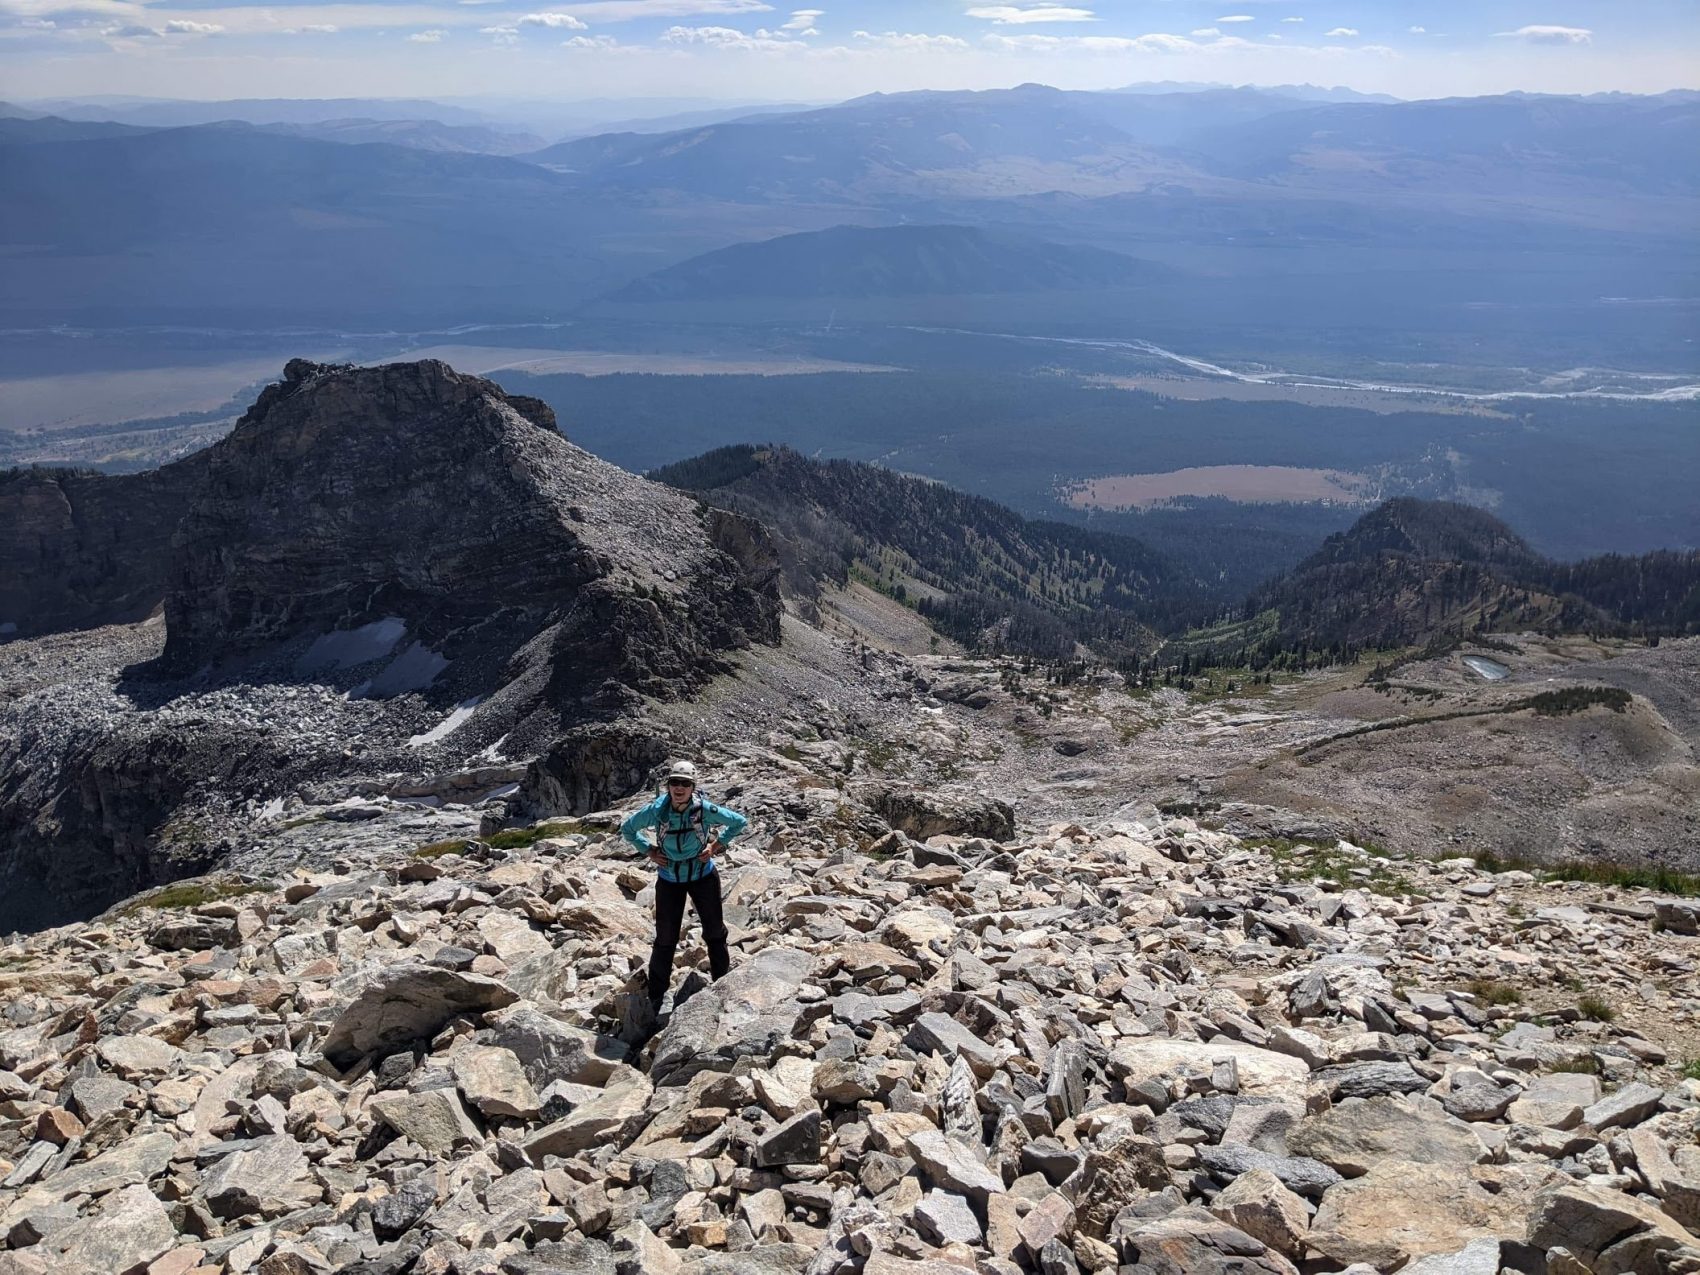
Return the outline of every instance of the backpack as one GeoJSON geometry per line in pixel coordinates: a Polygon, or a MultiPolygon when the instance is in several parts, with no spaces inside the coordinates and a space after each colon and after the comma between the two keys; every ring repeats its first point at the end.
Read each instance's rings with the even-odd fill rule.
{"type": "Polygon", "coordinates": [[[668,854],[665,843],[668,836],[674,836],[676,849],[682,847],[684,836],[693,831],[701,843],[706,844],[709,838],[706,829],[703,797],[694,791],[684,814],[682,826],[674,827],[674,814],[669,796],[664,791],[657,795],[656,801],[663,803],[656,826],[657,847],[668,860],[668,866],[673,870],[675,877],[687,882],[696,880],[701,874],[702,865],[698,857],[680,858],[668,854]]]}

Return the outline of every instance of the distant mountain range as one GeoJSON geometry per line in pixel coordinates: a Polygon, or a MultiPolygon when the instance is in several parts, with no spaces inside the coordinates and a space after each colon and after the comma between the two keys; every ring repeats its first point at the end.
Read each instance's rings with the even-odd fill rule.
{"type": "MultiPolygon", "coordinates": [[[[45,103],[10,108],[0,120],[0,309],[9,325],[215,322],[226,326],[555,320],[600,296],[728,296],[714,279],[753,237],[769,240],[770,279],[744,296],[783,299],[851,286],[797,257],[785,235],[844,225],[962,226],[1054,244],[1083,244],[1229,281],[1223,287],[1178,289],[1139,307],[1141,321],[1168,316],[1204,330],[1238,322],[1357,325],[1336,257],[1311,255],[1315,245],[1370,253],[1353,268],[1388,271],[1380,316],[1444,284],[1443,308],[1422,321],[1456,330],[1458,296],[1515,306],[1598,298],[1607,287],[1630,294],[1690,267],[1700,183],[1700,102],[1680,94],[1592,99],[1511,96],[1426,102],[1311,101],[1288,90],[1202,88],[1184,92],[1074,92],[1030,84],[1013,90],[876,94],[822,109],[727,108],[741,117],[665,131],[608,133],[497,157],[533,143],[472,110],[427,102],[79,103],[62,116],[29,117],[45,103]]],[[[891,270],[883,295],[930,296],[987,285],[962,235],[941,260],[913,246],[881,248],[859,278],[891,270]]],[[[1019,267],[1010,254],[990,272],[999,287],[1027,292],[1048,269],[1066,292],[1094,269],[1078,252],[1045,249],[1019,267]]],[[[1101,280],[1128,268],[1103,257],[1101,280]]]]}
{"type": "Polygon", "coordinates": [[[1680,99],[1642,98],[1589,102],[1566,98],[1498,97],[1398,103],[1314,103],[1260,89],[1217,90],[1161,95],[1071,92],[1030,85],[1008,91],[877,94],[821,110],[761,117],[676,133],[610,135],[562,143],[530,157],[591,182],[629,188],[661,188],[726,199],[879,199],[1052,192],[1095,195],[1145,191],[1154,182],[1178,183],[1200,191],[1215,189],[1214,180],[1269,182],[1311,193],[1416,191],[1427,199],[1481,193],[1484,183],[1530,195],[1575,192],[1693,193],[1700,185],[1700,106],[1680,99]]]}
{"type": "MultiPolygon", "coordinates": [[[[1305,101],[1374,102],[1392,103],[1402,100],[1387,94],[1367,94],[1342,86],[1326,87],[1307,84],[1269,86],[1242,86],[1260,92],[1294,98],[1305,101]]],[[[1128,94],[1155,95],[1235,90],[1236,86],[1219,82],[1157,81],[1131,84],[1114,91],[1128,94]]]]}
{"type": "Polygon", "coordinates": [[[762,297],[782,298],[881,297],[1056,291],[1129,286],[1174,274],[1166,268],[1100,249],[1061,245],[1014,234],[1001,234],[967,226],[937,225],[872,228],[842,226],[725,248],[693,258],[633,282],[609,297],[613,302],[708,301],[762,297]]]}

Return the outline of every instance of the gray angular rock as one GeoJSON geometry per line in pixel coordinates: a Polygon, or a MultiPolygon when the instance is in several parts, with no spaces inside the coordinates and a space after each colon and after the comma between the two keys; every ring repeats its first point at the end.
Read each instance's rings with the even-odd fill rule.
{"type": "Polygon", "coordinates": [[[1501,1275],[1501,1244],[1498,1239],[1484,1238],[1472,1241],[1457,1252],[1431,1255],[1420,1258],[1403,1268],[1402,1275],[1501,1275]]]}
{"type": "Polygon", "coordinates": [[[1348,1178],[1359,1177],[1383,1160],[1394,1159],[1427,1164],[1473,1165],[1487,1156],[1481,1142],[1471,1131],[1429,1114],[1397,1098],[1379,1097],[1344,1104],[1300,1122],[1286,1134],[1288,1151],[1325,1164],[1348,1178]]]}
{"type": "Polygon", "coordinates": [[[1634,1125],[1643,1120],[1657,1109],[1664,1097],[1663,1091],[1643,1083],[1632,1083],[1588,1106],[1583,1113],[1584,1123],[1600,1130],[1634,1125]]]}
{"type": "Polygon", "coordinates": [[[463,1106],[459,1094],[452,1088],[439,1088],[417,1093],[389,1093],[378,1096],[371,1103],[371,1110],[389,1126],[433,1155],[446,1155],[458,1144],[481,1142],[483,1136],[463,1106]]]}
{"type": "Polygon", "coordinates": [[[924,1238],[940,1245],[953,1243],[980,1244],[984,1237],[983,1229],[968,1200],[962,1195],[940,1190],[931,1190],[916,1204],[914,1214],[916,1226],[924,1238]]]}
{"type": "Polygon", "coordinates": [[[1499,1119],[1517,1098],[1520,1091],[1510,1086],[1498,1086],[1488,1083],[1471,1081],[1441,1096],[1441,1104],[1448,1113],[1462,1120],[1473,1122],[1493,1121],[1499,1119]]]}
{"type": "Polygon", "coordinates": [[[47,1244],[65,1270],[86,1269],[101,1272],[123,1273],[147,1264],[174,1244],[177,1233],[164,1206],[146,1186],[135,1185],[107,1194],[88,1218],[53,1234],[47,1244]]]}
{"type": "Polygon", "coordinates": [[[1342,1175],[1331,1167],[1314,1159],[1298,1156],[1281,1156],[1239,1145],[1219,1146],[1204,1145],[1196,1149],[1203,1169],[1221,1179],[1230,1180],[1254,1170],[1263,1170],[1273,1175],[1289,1190],[1308,1197],[1319,1197],[1330,1187],[1343,1180],[1342,1175]]]}
{"type": "Polygon", "coordinates": [[[907,1040],[916,1050],[940,1054],[948,1060],[960,1057],[966,1060],[976,1076],[986,1080],[1014,1051],[1009,1045],[988,1043],[957,1021],[942,1013],[922,1013],[911,1028],[907,1040]]]}
{"type": "Polygon", "coordinates": [[[203,1177],[199,1193],[220,1216],[233,1217],[256,1213],[272,1217],[318,1199],[323,1192],[309,1180],[309,1165],[301,1146],[289,1135],[277,1135],[255,1140],[250,1147],[223,1156],[203,1177]]]}
{"type": "Polygon", "coordinates": [[[1184,1207],[1157,1219],[1131,1218],[1117,1224],[1113,1240],[1122,1261],[1157,1275],[1297,1275],[1292,1263],[1260,1241],[1198,1207],[1184,1207]]]}
{"type": "Polygon", "coordinates": [[[905,1139],[905,1149],[926,1176],[936,1187],[967,1196],[983,1204],[990,1195],[1004,1192],[1004,1182],[966,1147],[936,1131],[928,1129],[912,1134],[905,1139]]]}
{"type": "Polygon", "coordinates": [[[458,1086],[469,1102],[485,1116],[530,1120],[540,1113],[541,1103],[518,1058],[512,1051],[498,1046],[472,1046],[456,1052],[451,1059],[451,1067],[458,1086]]]}
{"type": "Polygon", "coordinates": [[[1335,1100],[1381,1097],[1418,1092],[1428,1087],[1428,1082],[1405,1062],[1371,1061],[1330,1066],[1314,1073],[1314,1078],[1335,1100]]]}
{"type": "Polygon", "coordinates": [[[522,1145],[534,1159],[550,1154],[570,1156],[598,1144],[624,1146],[650,1119],[649,1102],[654,1089],[645,1077],[637,1072],[613,1081],[601,1094],[559,1119],[528,1134],[522,1145]]]}
{"type": "Polygon", "coordinates": [[[793,1038],[803,1009],[796,995],[814,963],[807,953],[777,946],[733,967],[728,974],[678,1007],[655,1041],[649,1075],[656,1085],[678,1085],[703,1070],[729,1071],[739,1059],[770,1060],[780,1044],[793,1038]]]}
{"type": "Polygon", "coordinates": [[[1007,803],[991,796],[966,797],[902,788],[886,788],[871,794],[868,805],[894,827],[921,841],[936,835],[982,837],[1001,842],[1013,839],[1015,833],[1013,808],[1007,803]]]}
{"type": "Polygon", "coordinates": [[[519,997],[497,979],[422,965],[406,965],[385,970],[366,985],[332,1024],[320,1052],[335,1065],[347,1067],[369,1053],[386,1053],[436,1034],[452,1017],[474,1015],[513,1004],[519,997]]]}
{"type": "Polygon", "coordinates": [[[395,1239],[414,1227],[437,1202],[437,1187],[434,1173],[427,1171],[408,1180],[373,1204],[371,1216],[374,1230],[379,1239],[387,1241],[395,1239]]]}
{"type": "Polygon", "coordinates": [[[1528,1242],[1539,1249],[1565,1248],[1598,1275],[1635,1275],[1639,1269],[1657,1270],[1655,1253],[1689,1246],[1700,1255],[1700,1238],[1687,1231],[1661,1210],[1632,1196],[1579,1183],[1565,1183],[1543,1193],[1537,1200],[1529,1222],[1528,1242]],[[1617,1260],[1607,1260],[1615,1252],[1617,1260]]]}
{"type": "Polygon", "coordinates": [[[1208,1206],[1211,1213],[1285,1256],[1297,1260],[1303,1257],[1305,1236],[1309,1226],[1310,1210],[1299,1196],[1289,1190],[1268,1170],[1254,1169],[1239,1176],[1215,1196],[1208,1206]]]}
{"type": "Polygon", "coordinates": [[[620,1064],[629,1061],[629,1047],[615,1037],[598,1034],[560,1021],[531,1004],[523,1001],[487,1016],[493,1044],[514,1053],[535,1088],[542,1089],[555,1082],[601,1086],[606,1082],[620,1064]]]}
{"type": "Polygon", "coordinates": [[[822,1119],[819,1109],[808,1109],[800,1112],[778,1126],[757,1143],[755,1153],[756,1163],[763,1167],[796,1164],[814,1164],[819,1162],[821,1153],[822,1119]]]}

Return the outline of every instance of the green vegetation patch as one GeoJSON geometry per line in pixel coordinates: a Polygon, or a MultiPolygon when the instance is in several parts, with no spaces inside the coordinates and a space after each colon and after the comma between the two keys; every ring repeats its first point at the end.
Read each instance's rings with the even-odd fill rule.
{"type": "Polygon", "coordinates": [[[1596,1022],[1609,1023],[1616,1018],[1616,1010],[1611,1004],[1596,994],[1586,993],[1579,998],[1577,1008],[1583,1018],[1596,1022]]]}
{"type": "Polygon", "coordinates": [[[1373,851],[1363,856],[1328,845],[1279,838],[1247,839],[1243,844],[1266,851],[1274,862],[1277,873],[1284,882],[1308,881],[1333,883],[1343,888],[1358,888],[1387,897],[1426,897],[1412,885],[1410,880],[1373,851]]]}
{"type": "Polygon", "coordinates": [[[1683,1063],[1679,1069],[1679,1073],[1684,1079],[1700,1081],[1700,1058],[1694,1058],[1683,1063]]]}
{"type": "Polygon", "coordinates": [[[209,903],[265,892],[269,887],[259,884],[225,880],[221,881],[199,881],[175,883],[144,894],[121,909],[118,916],[134,916],[148,910],[190,909],[209,903]]]}
{"type": "Polygon", "coordinates": [[[1488,852],[1473,856],[1479,869],[1490,874],[1516,870],[1526,871],[1545,881],[1575,881],[1629,890],[1639,890],[1685,897],[1700,897],[1700,875],[1687,874],[1665,866],[1628,866],[1604,862],[1569,861],[1558,865],[1543,865],[1527,859],[1501,856],[1488,852]]]}
{"type": "Polygon", "coordinates": [[[1555,1064],[1548,1070],[1555,1073],[1599,1075],[1602,1069],[1598,1059],[1591,1053],[1574,1057],[1555,1064]]]}
{"type": "Polygon", "coordinates": [[[1470,981],[1465,988],[1481,1005],[1502,1006],[1518,1004],[1521,1000],[1521,991],[1513,985],[1490,979],[1479,978],[1470,981]]]}
{"type": "Polygon", "coordinates": [[[1628,889],[1642,890],[1689,897],[1700,896],[1700,876],[1682,873],[1669,868],[1657,866],[1640,868],[1604,863],[1587,863],[1573,862],[1546,870],[1542,874],[1547,880],[1579,881],[1628,889]]]}
{"type": "Polygon", "coordinates": [[[542,839],[575,835],[589,835],[598,830],[583,822],[571,820],[556,820],[521,828],[504,830],[480,839],[492,848],[507,849],[527,847],[542,839]]]}
{"type": "Polygon", "coordinates": [[[469,842],[466,837],[449,839],[421,845],[413,851],[411,857],[424,860],[432,860],[452,854],[463,853],[469,842]]]}
{"type": "Polygon", "coordinates": [[[1597,705],[1621,714],[1630,704],[1632,697],[1629,692],[1613,687],[1573,687],[1540,693],[1520,702],[1516,707],[1533,709],[1537,714],[1544,716],[1565,716],[1584,711],[1597,705]]]}

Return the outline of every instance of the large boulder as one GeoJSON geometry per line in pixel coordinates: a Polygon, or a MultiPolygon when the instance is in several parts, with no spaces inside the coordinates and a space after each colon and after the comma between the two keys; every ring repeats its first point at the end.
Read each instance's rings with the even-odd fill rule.
{"type": "Polygon", "coordinates": [[[493,978],[426,965],[407,965],[386,970],[369,982],[332,1024],[321,1051],[332,1064],[347,1067],[372,1052],[387,1052],[432,1036],[454,1017],[504,1008],[520,998],[504,984],[493,978]]]}
{"type": "Polygon", "coordinates": [[[1396,1098],[1380,1097],[1346,1103],[1301,1121],[1286,1136],[1288,1151],[1326,1164],[1347,1178],[1360,1177],[1380,1162],[1390,1158],[1425,1164],[1473,1165],[1487,1158],[1487,1152],[1479,1138],[1469,1129],[1396,1098]]]}
{"type": "Polygon", "coordinates": [[[988,796],[958,796],[906,788],[882,788],[870,795],[868,805],[893,827],[921,840],[937,835],[989,838],[995,841],[1007,841],[1015,836],[1013,808],[1007,802],[988,796]]]}
{"type": "Polygon", "coordinates": [[[1552,1169],[1517,1166],[1500,1167],[1418,1163],[1386,1158],[1363,1175],[1330,1188],[1324,1196],[1307,1239],[1310,1248],[1339,1263],[1367,1262],[1379,1269],[1394,1269],[1418,1257],[1456,1252],[1473,1240],[1489,1238],[1523,1242],[1538,1192],[1558,1175],[1552,1169]]]}
{"type": "Polygon", "coordinates": [[[1130,1088],[1148,1080],[1167,1080],[1186,1075],[1210,1076],[1217,1060],[1232,1059],[1238,1071],[1239,1092],[1251,1095],[1298,1096],[1301,1100],[1310,1070],[1306,1063],[1297,1058],[1225,1038],[1204,1042],[1156,1037],[1120,1041],[1110,1053],[1111,1072],[1130,1088]]]}
{"type": "Polygon", "coordinates": [[[1579,1182],[1565,1182],[1544,1193],[1536,1202],[1529,1228],[1529,1242],[1543,1251],[1561,1246],[1599,1275],[1628,1275],[1660,1269],[1659,1253],[1688,1249],[1684,1255],[1700,1259],[1700,1239],[1652,1204],[1623,1192],[1599,1189],[1579,1182]]]}
{"type": "Polygon", "coordinates": [[[737,965],[722,978],[680,1005],[656,1040],[649,1075],[657,1085],[679,1085],[702,1070],[730,1070],[739,1059],[770,1060],[779,1046],[795,1037],[803,1007],[796,995],[815,963],[809,953],[789,948],[769,948],[750,960],[737,965]]]}

